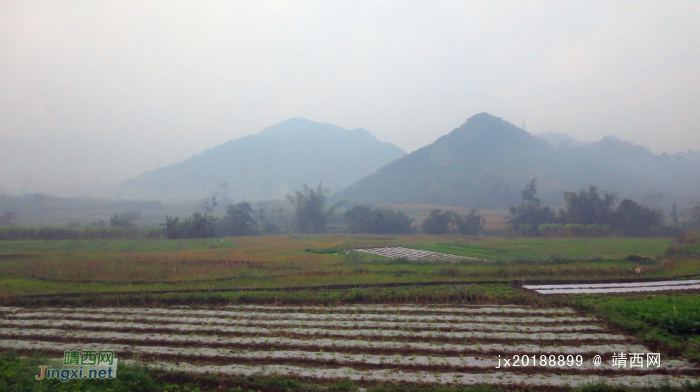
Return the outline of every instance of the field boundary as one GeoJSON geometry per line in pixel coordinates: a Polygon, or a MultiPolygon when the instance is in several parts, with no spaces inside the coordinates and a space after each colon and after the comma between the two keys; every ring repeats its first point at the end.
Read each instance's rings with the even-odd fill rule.
{"type": "Polygon", "coordinates": [[[409,287],[450,286],[473,285],[509,285],[513,286],[534,285],[603,283],[637,283],[663,281],[698,277],[698,274],[664,277],[642,278],[626,279],[607,279],[597,280],[593,279],[583,280],[500,280],[478,281],[442,281],[420,282],[390,283],[359,284],[307,286],[258,288],[239,288],[205,289],[160,290],[146,291],[119,291],[41,294],[10,296],[5,298],[69,298],[85,296],[143,295],[202,293],[245,292],[258,292],[262,291],[275,292],[288,292],[308,290],[312,291],[331,290],[343,290],[363,288],[386,288],[409,287]]]}

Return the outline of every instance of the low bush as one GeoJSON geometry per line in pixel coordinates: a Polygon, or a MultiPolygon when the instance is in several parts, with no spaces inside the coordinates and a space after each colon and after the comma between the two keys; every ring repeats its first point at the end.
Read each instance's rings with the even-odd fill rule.
{"type": "Polygon", "coordinates": [[[566,237],[605,237],[610,235],[612,231],[609,225],[595,225],[573,224],[562,224],[546,223],[539,226],[539,232],[546,237],[555,237],[559,238],[566,237]]]}

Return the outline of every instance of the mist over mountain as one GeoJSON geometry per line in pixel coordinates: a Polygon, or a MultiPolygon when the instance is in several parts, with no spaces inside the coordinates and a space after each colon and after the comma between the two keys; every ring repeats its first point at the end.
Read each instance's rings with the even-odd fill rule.
{"type": "Polygon", "coordinates": [[[574,147],[583,145],[587,144],[565,133],[546,132],[544,133],[533,135],[543,140],[553,147],[574,147]]]}
{"type": "Polygon", "coordinates": [[[361,128],[347,130],[331,124],[319,123],[299,118],[293,118],[266,128],[258,134],[245,136],[211,148],[185,161],[147,172],[119,184],[118,189],[122,196],[145,198],[182,199],[205,197],[215,190],[219,183],[229,183],[227,197],[235,199],[258,200],[281,198],[299,188],[304,183],[314,186],[320,182],[333,191],[337,191],[358,181],[385,164],[405,155],[404,151],[393,144],[379,141],[369,132],[361,128]]]}
{"type": "Polygon", "coordinates": [[[543,202],[557,206],[563,204],[563,192],[587,188],[592,184],[598,186],[600,190],[615,193],[620,197],[631,197],[657,208],[671,202],[700,198],[700,154],[692,151],[671,156],[667,154],[657,155],[645,148],[614,137],[606,137],[600,141],[588,144],[574,143],[568,138],[559,136],[557,143],[532,135],[510,123],[486,113],[471,116],[463,125],[429,145],[391,163],[334,196],[335,199],[346,199],[352,203],[416,203],[458,205],[480,208],[502,208],[520,202],[520,191],[532,178],[537,177],[538,196],[543,202]]]}

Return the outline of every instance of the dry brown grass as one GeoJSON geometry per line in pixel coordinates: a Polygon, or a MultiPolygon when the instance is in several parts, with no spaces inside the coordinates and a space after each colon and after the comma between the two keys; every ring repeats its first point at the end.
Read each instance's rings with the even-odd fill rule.
{"type": "Polygon", "coordinates": [[[262,276],[279,276],[316,273],[334,262],[331,256],[304,252],[308,248],[319,248],[336,246],[342,244],[341,240],[315,238],[299,239],[288,236],[275,236],[271,237],[239,237],[235,239],[237,247],[220,249],[203,249],[172,252],[130,253],[102,252],[48,252],[42,255],[36,255],[30,259],[18,259],[2,263],[0,267],[0,275],[20,277],[28,277],[54,281],[66,281],[139,282],[168,282],[221,279],[262,276]]]}

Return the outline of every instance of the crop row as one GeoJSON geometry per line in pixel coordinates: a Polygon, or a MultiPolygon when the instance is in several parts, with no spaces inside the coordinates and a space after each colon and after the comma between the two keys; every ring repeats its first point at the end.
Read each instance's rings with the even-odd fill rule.
{"type": "Polygon", "coordinates": [[[323,327],[335,329],[365,328],[401,329],[424,330],[434,330],[445,329],[457,331],[501,331],[524,332],[556,332],[579,331],[602,331],[602,327],[589,324],[567,325],[530,325],[483,323],[443,323],[409,322],[358,321],[286,320],[230,319],[211,317],[173,317],[163,316],[135,315],[75,313],[41,312],[35,312],[15,313],[8,317],[19,319],[33,319],[37,318],[118,321],[128,320],[133,321],[159,323],[175,323],[190,324],[263,326],[268,328],[301,326],[310,327],[323,327]]]}
{"type": "Polygon", "coordinates": [[[610,366],[611,353],[645,353],[650,351],[635,340],[594,325],[595,319],[577,316],[569,309],[539,309],[523,307],[509,307],[505,310],[494,306],[448,308],[424,306],[320,307],[245,306],[208,309],[183,307],[173,308],[0,308],[0,348],[27,351],[43,350],[58,355],[69,349],[113,349],[122,360],[135,355],[166,370],[243,375],[278,375],[324,379],[348,378],[363,381],[429,383],[466,385],[478,383],[571,386],[594,382],[603,374],[607,382],[643,387],[662,384],[677,385],[694,379],[698,372],[694,365],[684,360],[662,359],[660,368],[621,369],[610,366]],[[516,356],[580,356],[586,359],[576,366],[555,363],[542,366],[499,368],[499,359],[516,356]],[[604,356],[605,362],[600,368],[591,361],[595,354],[604,356]]]}
{"type": "Polygon", "coordinates": [[[221,326],[182,324],[170,324],[163,326],[132,322],[96,322],[77,320],[0,320],[0,325],[15,327],[33,327],[58,328],[71,327],[127,330],[164,330],[184,332],[210,332],[256,334],[260,335],[287,334],[315,336],[368,337],[383,338],[381,337],[418,339],[426,338],[454,339],[458,340],[465,339],[516,340],[596,340],[617,341],[626,340],[626,336],[598,333],[559,333],[543,332],[530,334],[514,332],[483,332],[479,331],[457,332],[435,331],[413,331],[409,329],[396,330],[376,329],[341,329],[340,330],[315,328],[273,328],[230,326],[221,326]]]}
{"type": "Polygon", "coordinates": [[[167,362],[154,362],[153,365],[167,371],[181,371],[197,373],[208,373],[229,374],[246,376],[257,375],[263,376],[288,375],[321,379],[332,379],[345,378],[357,381],[428,383],[451,385],[502,384],[520,384],[538,386],[572,387],[590,384],[605,383],[609,385],[624,385],[642,388],[662,385],[672,387],[680,387],[697,382],[697,378],[690,376],[676,376],[652,374],[642,375],[612,376],[555,374],[522,374],[507,372],[484,373],[480,374],[456,372],[404,372],[396,369],[374,370],[355,370],[349,367],[327,368],[312,368],[284,365],[236,365],[218,366],[196,365],[180,362],[176,364],[167,362]]]}
{"type": "Polygon", "coordinates": [[[274,336],[262,337],[249,337],[206,335],[193,335],[153,333],[138,333],[107,331],[73,331],[60,329],[0,328],[0,335],[13,338],[24,337],[59,338],[87,341],[91,339],[105,341],[146,342],[156,342],[174,344],[214,345],[218,347],[259,345],[281,347],[285,346],[321,348],[326,347],[349,348],[376,348],[388,350],[418,350],[438,352],[497,352],[521,354],[526,353],[578,354],[582,353],[625,352],[642,352],[647,350],[642,346],[637,344],[620,344],[608,343],[601,345],[592,345],[564,346],[556,345],[544,346],[537,344],[510,344],[506,343],[464,344],[390,341],[378,341],[353,339],[312,338],[307,340],[274,336]]]}
{"type": "Polygon", "coordinates": [[[405,306],[380,306],[376,305],[336,306],[329,307],[313,306],[271,306],[249,305],[239,305],[237,306],[226,306],[226,308],[234,308],[240,310],[273,311],[289,311],[299,309],[306,311],[318,311],[333,312],[348,311],[360,313],[373,312],[419,312],[442,313],[458,313],[475,314],[490,313],[543,314],[574,314],[573,310],[568,308],[555,308],[539,309],[526,307],[504,306],[495,306],[445,307],[405,306]]]}
{"type": "MultiPolygon", "coordinates": [[[[87,345],[79,343],[64,343],[22,340],[0,341],[0,348],[19,350],[40,350],[58,352],[79,349],[107,349],[116,351],[123,355],[136,354],[143,356],[195,357],[205,359],[224,359],[230,363],[232,360],[251,361],[261,360],[297,363],[301,361],[319,366],[325,366],[330,363],[337,364],[371,365],[376,366],[433,367],[495,369],[518,371],[518,367],[500,368],[498,357],[465,355],[455,356],[353,354],[338,352],[286,350],[230,350],[207,348],[125,345],[87,345]]],[[[580,366],[555,365],[542,367],[531,366],[542,371],[557,371],[566,370],[583,371],[600,370],[587,357],[580,366]]],[[[665,360],[660,368],[664,371],[681,370],[695,370],[694,366],[686,360],[665,360]]],[[[613,366],[609,363],[602,366],[618,373],[627,369],[613,366]]],[[[633,368],[633,372],[657,371],[657,368],[633,368]]]]}
{"type": "Polygon", "coordinates": [[[521,317],[487,316],[415,315],[379,314],[311,313],[303,313],[299,312],[291,313],[273,313],[243,312],[219,310],[193,310],[154,308],[150,309],[136,308],[44,308],[48,311],[71,313],[78,312],[105,313],[142,314],[162,314],[190,316],[195,315],[218,317],[261,319],[337,320],[384,320],[397,322],[402,321],[439,321],[444,322],[448,321],[461,322],[486,321],[494,321],[512,323],[545,323],[568,322],[589,322],[595,320],[588,317],[566,316],[559,316],[553,315],[546,317],[521,317]]]}

